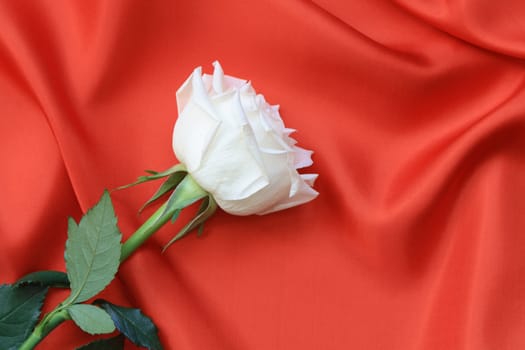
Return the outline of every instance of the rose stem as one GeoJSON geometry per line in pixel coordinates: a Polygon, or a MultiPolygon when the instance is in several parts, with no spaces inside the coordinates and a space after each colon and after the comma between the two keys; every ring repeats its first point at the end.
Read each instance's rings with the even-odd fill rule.
{"type": "Polygon", "coordinates": [[[154,214],[131,235],[125,242],[122,246],[121,252],[121,256],[120,261],[123,262],[139,247],[152,235],[162,227],[174,214],[178,210],[175,206],[172,210],[170,210],[164,213],[167,203],[167,202],[160,207],[156,210],[154,214]]]}
{"type": "Polygon", "coordinates": [[[54,313],[48,314],[49,317],[46,322],[42,322],[38,324],[30,335],[21,346],[18,350],[29,350],[33,349],[42,341],[44,337],[59,325],[66,320],[70,319],[68,312],[65,310],[61,310],[54,313]]]}

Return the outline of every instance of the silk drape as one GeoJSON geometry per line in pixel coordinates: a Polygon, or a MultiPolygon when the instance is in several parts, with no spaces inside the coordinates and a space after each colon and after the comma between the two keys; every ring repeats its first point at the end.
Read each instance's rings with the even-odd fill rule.
{"type": "MultiPolygon", "coordinates": [[[[161,255],[160,248],[190,215],[184,213],[175,225],[164,228],[124,265],[104,296],[116,303],[140,307],[157,322],[165,349],[306,349],[439,350],[443,349],[514,350],[525,348],[525,76],[525,3],[518,0],[398,1],[276,1],[140,1],[6,1],[0,1],[0,238],[0,283],[10,283],[26,273],[40,269],[64,269],[63,253],[68,215],[78,219],[99,197],[104,189],[130,183],[146,169],[163,170],[177,162],[171,150],[171,133],[176,117],[175,91],[197,65],[211,73],[211,62],[218,59],[229,74],[248,79],[273,104],[281,104],[281,114],[303,147],[315,150],[313,171],[320,174],[316,187],[321,196],[309,204],[267,216],[235,217],[220,212],[207,224],[202,238],[190,235],[161,255]]],[[[112,194],[123,236],[128,237],[151,212],[135,213],[156,187],[152,184],[112,194]]],[[[70,323],[61,326],[42,343],[41,349],[71,349],[90,340],[70,323]]],[[[58,302],[65,292],[54,292],[45,309],[58,302]]]]}

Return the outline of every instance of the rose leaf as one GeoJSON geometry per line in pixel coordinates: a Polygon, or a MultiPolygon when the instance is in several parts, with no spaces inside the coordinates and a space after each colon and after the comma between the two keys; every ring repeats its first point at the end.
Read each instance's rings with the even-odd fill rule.
{"type": "Polygon", "coordinates": [[[106,311],[96,306],[87,304],[76,304],[68,307],[67,310],[69,314],[78,327],[82,329],[85,332],[91,334],[101,334],[110,333],[115,330],[115,326],[111,318],[106,311]]]}
{"type": "Polygon", "coordinates": [[[69,281],[66,272],[47,270],[42,271],[37,271],[26,275],[21,278],[16,282],[15,286],[36,285],[59,288],[69,288],[69,281]]]}
{"type": "Polygon", "coordinates": [[[163,349],[158,336],[158,329],[150,318],[143,314],[140,309],[118,306],[104,300],[100,299],[95,301],[95,303],[103,308],[111,317],[117,329],[121,332],[131,341],[135,344],[151,350],[161,350],[163,349]]]}
{"type": "Polygon", "coordinates": [[[17,287],[13,285],[0,285],[0,343],[3,349],[18,349],[32,331],[40,315],[41,310],[48,288],[44,286],[34,285],[23,286],[17,287]]]}
{"type": "Polygon", "coordinates": [[[75,350],[124,350],[124,337],[120,334],[112,338],[96,340],[80,347],[75,350]]]}
{"type": "Polygon", "coordinates": [[[82,302],[94,296],[106,287],[114,277],[119,265],[121,250],[121,234],[117,226],[117,221],[109,194],[106,190],[99,202],[85,214],[78,225],[70,217],[65,255],[67,273],[71,288],[71,293],[63,304],[72,304],[82,302]]]}

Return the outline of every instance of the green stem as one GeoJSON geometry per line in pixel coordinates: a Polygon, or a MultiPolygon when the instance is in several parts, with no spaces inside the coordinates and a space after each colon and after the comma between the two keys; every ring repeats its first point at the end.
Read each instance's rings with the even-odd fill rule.
{"type": "Polygon", "coordinates": [[[70,319],[68,312],[65,310],[60,310],[51,313],[48,317],[43,320],[46,322],[42,322],[37,325],[31,334],[20,347],[19,350],[31,350],[42,341],[44,337],[59,325],[66,320],[70,319]]]}
{"type": "Polygon", "coordinates": [[[157,209],[157,210],[143,225],[139,227],[133,235],[129,237],[127,241],[122,245],[120,262],[123,262],[139,247],[152,235],[157,231],[175,214],[176,208],[173,209],[164,213],[167,203],[167,202],[157,209]]]}

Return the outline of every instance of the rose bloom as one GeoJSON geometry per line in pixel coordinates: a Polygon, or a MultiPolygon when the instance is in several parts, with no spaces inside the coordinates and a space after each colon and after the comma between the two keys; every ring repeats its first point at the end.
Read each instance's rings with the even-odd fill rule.
{"type": "Polygon", "coordinates": [[[201,67],[197,67],[177,92],[177,99],[179,116],[174,128],[173,137],[173,149],[179,161],[185,165],[189,173],[202,188],[209,192],[224,211],[236,215],[265,214],[305,203],[315,198],[318,194],[312,187],[317,174],[298,174],[297,169],[312,165],[311,156],[312,152],[296,146],[296,141],[289,136],[295,130],[286,128],[279,114],[279,107],[269,105],[261,94],[257,94],[249,82],[230,76],[225,76],[219,63],[215,61],[213,75],[202,74],[201,67]]]}

